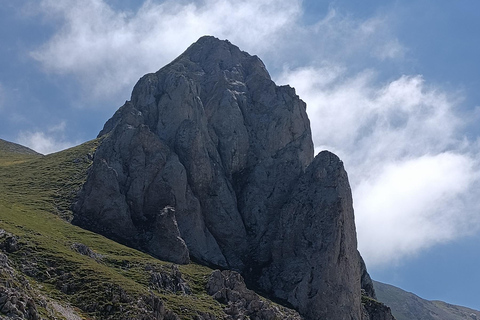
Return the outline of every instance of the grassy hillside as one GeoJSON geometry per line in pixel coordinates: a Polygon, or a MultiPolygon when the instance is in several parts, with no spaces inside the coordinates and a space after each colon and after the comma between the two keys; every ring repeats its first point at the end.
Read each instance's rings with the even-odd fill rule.
{"type": "MultiPolygon", "coordinates": [[[[11,152],[0,144],[0,230],[0,246],[9,259],[0,264],[0,295],[17,295],[17,299],[32,300],[41,318],[58,319],[131,319],[155,310],[167,309],[177,313],[183,319],[192,319],[196,314],[207,313],[222,318],[224,307],[205,292],[205,285],[212,270],[195,264],[176,267],[72,225],[67,222],[71,216],[70,205],[86,176],[86,171],[91,162],[91,156],[99,141],[95,140],[68,150],[45,156],[36,154],[11,152]]],[[[6,309],[0,307],[3,314],[6,309]]]]}
{"type": "Polygon", "coordinates": [[[8,166],[8,165],[36,158],[42,155],[33,150],[23,146],[0,139],[0,166],[8,166]]]}
{"type": "Polygon", "coordinates": [[[390,306],[393,314],[397,320],[473,320],[480,319],[480,312],[464,307],[453,305],[439,301],[431,301],[423,299],[410,292],[407,292],[396,287],[378,282],[374,282],[374,286],[377,294],[378,300],[390,306]]]}
{"type": "Polygon", "coordinates": [[[0,144],[0,203],[4,203],[24,205],[36,210],[53,212],[66,218],[71,214],[70,205],[79,189],[86,179],[86,170],[91,163],[90,159],[99,141],[93,140],[77,147],[45,156],[33,153],[27,153],[11,152],[8,144],[0,144]]]}

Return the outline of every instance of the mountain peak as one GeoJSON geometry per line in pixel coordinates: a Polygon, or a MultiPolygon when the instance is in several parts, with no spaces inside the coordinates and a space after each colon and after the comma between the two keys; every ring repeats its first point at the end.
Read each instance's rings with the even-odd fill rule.
{"type": "Polygon", "coordinates": [[[220,48],[228,50],[236,50],[241,51],[239,48],[226,39],[222,40],[213,36],[207,35],[201,37],[195,42],[187,48],[186,52],[191,51],[189,50],[195,51],[199,51],[199,48],[204,48],[209,49],[220,48]]]}
{"type": "Polygon", "coordinates": [[[176,59],[155,73],[145,75],[136,83],[131,97],[106,124],[100,135],[104,137],[95,154],[93,163],[76,205],[74,223],[161,258],[177,263],[187,263],[192,259],[211,266],[239,271],[249,283],[294,307],[308,320],[323,318],[333,320],[362,318],[361,293],[361,279],[365,271],[358,253],[350,187],[342,162],[330,152],[322,152],[314,159],[310,124],[306,111],[306,105],[290,86],[278,86],[273,82],[260,59],[242,51],[228,41],[207,36],[201,38],[176,59]]]}
{"type": "Polygon", "coordinates": [[[234,71],[240,67],[251,73],[255,72],[269,79],[270,77],[263,62],[256,56],[252,56],[246,52],[242,51],[228,40],[221,40],[212,36],[203,36],[190,46],[186,51],[173,61],[173,63],[179,62],[187,60],[200,65],[203,69],[208,71],[221,70],[234,71]]]}
{"type": "Polygon", "coordinates": [[[215,37],[211,36],[203,36],[194,43],[188,47],[184,53],[180,55],[180,58],[187,56],[193,61],[197,62],[205,60],[220,60],[224,59],[231,60],[242,60],[247,57],[251,57],[247,52],[242,51],[236,46],[227,40],[221,40],[215,37]]]}

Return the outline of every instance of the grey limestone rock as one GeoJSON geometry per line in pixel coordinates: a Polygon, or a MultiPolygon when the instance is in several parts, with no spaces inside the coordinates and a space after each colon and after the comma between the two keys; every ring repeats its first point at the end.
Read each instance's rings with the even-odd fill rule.
{"type": "Polygon", "coordinates": [[[71,249],[82,255],[88,256],[89,257],[97,261],[101,261],[104,257],[103,255],[96,253],[91,249],[87,246],[81,243],[73,243],[71,247],[71,249]]]}
{"type": "Polygon", "coordinates": [[[173,264],[170,266],[170,270],[158,270],[154,267],[149,265],[144,269],[150,273],[149,287],[160,292],[168,292],[182,294],[191,294],[191,290],[187,282],[184,278],[177,265],[173,264]]]}
{"type": "Polygon", "coordinates": [[[364,296],[362,299],[362,320],[395,320],[395,317],[392,315],[390,307],[386,306],[386,305],[371,298],[364,296]]]}
{"type": "Polygon", "coordinates": [[[361,269],[361,281],[362,295],[366,295],[365,296],[373,299],[377,299],[375,291],[373,282],[370,276],[367,271],[367,269],[365,263],[363,259],[360,255],[360,253],[359,252],[359,257],[361,265],[360,267],[361,269]]]}
{"type": "Polygon", "coordinates": [[[296,308],[308,319],[361,319],[361,266],[358,256],[351,193],[346,172],[341,161],[332,153],[325,151],[319,153],[298,181],[287,201],[279,212],[280,217],[273,240],[276,245],[272,246],[272,263],[261,273],[260,282],[264,287],[270,289],[278,297],[287,301],[296,308]]]}
{"type": "MultiPolygon", "coordinates": [[[[176,157],[164,143],[143,125],[135,127],[130,123],[123,126],[117,126],[112,134],[104,139],[101,146],[96,152],[93,164],[83,191],[88,194],[87,198],[77,204],[76,210],[81,211],[82,215],[75,216],[74,222],[121,242],[135,246],[156,256],[177,263],[185,263],[189,261],[188,250],[183,240],[180,236],[175,216],[175,211],[171,207],[173,197],[172,190],[175,186],[168,183],[168,179],[173,181],[181,177],[182,168],[177,165],[176,157]]],[[[131,123],[138,119],[134,114],[126,119],[131,123]]]]}
{"type": "MultiPolygon", "coordinates": [[[[3,247],[0,250],[0,277],[3,281],[0,281],[0,318],[37,320],[41,318],[34,300],[34,296],[31,291],[29,281],[18,275],[15,269],[13,269],[6,254],[3,253],[3,247]]],[[[1,237],[4,233],[0,232],[1,237]]]]}
{"type": "Polygon", "coordinates": [[[265,249],[260,240],[295,180],[313,158],[313,146],[305,104],[289,86],[278,87],[274,84],[260,59],[244,52],[228,42],[211,37],[203,37],[172,63],[153,74],[148,74],[141,78],[134,88],[131,101],[126,102],[107,123],[100,134],[104,139],[94,156],[94,162],[74,210],[76,214],[73,222],[149,252],[161,258],[180,263],[188,262],[188,255],[197,260],[208,264],[242,270],[253,261],[267,261],[265,249]],[[161,212],[168,206],[175,212],[164,218],[161,212]]]}
{"type": "Polygon", "coordinates": [[[93,163],[74,209],[74,223],[150,253],[157,257],[177,263],[187,263],[192,259],[208,265],[240,271],[248,282],[297,308],[306,319],[361,319],[361,279],[367,279],[357,249],[351,195],[346,173],[340,160],[327,151],[313,159],[313,143],[305,104],[290,86],[278,86],[272,81],[261,60],[244,52],[229,42],[207,36],[201,38],[175,60],[157,72],[143,76],[134,87],[130,101],[126,102],[105,125],[99,136],[103,139],[94,156],[93,163]]]}
{"type": "Polygon", "coordinates": [[[229,319],[252,319],[273,320],[277,319],[294,320],[304,319],[297,312],[288,308],[275,305],[260,298],[260,296],[253,291],[247,288],[241,275],[235,271],[225,270],[226,271],[215,270],[211,275],[207,284],[207,292],[226,307],[224,309],[229,319]]]}

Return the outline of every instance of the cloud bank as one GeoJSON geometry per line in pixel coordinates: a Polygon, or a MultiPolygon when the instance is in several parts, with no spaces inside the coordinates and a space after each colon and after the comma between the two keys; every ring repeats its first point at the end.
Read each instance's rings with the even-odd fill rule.
{"type": "Polygon", "coordinates": [[[401,57],[405,50],[394,36],[390,34],[387,21],[383,18],[374,17],[365,21],[357,21],[332,9],[315,24],[306,26],[302,24],[302,0],[261,0],[145,1],[137,11],[116,11],[104,0],[42,0],[36,9],[56,24],[58,29],[51,39],[31,54],[49,73],[76,76],[86,93],[96,99],[112,100],[119,95],[123,97],[114,101],[121,103],[124,99],[125,92],[129,92],[137,80],[146,73],[155,71],[171,61],[201,36],[208,34],[224,39],[228,39],[244,50],[260,56],[273,67],[286,63],[299,65],[307,60],[356,60],[360,57],[376,57],[382,60],[401,57]]]}
{"type": "MultiPolygon", "coordinates": [[[[463,137],[463,124],[467,121],[454,112],[461,101],[461,96],[430,84],[420,75],[384,74],[370,66],[403,63],[408,51],[389,29],[389,15],[377,15],[361,21],[332,8],[314,23],[306,25],[302,21],[302,1],[271,0],[147,1],[136,11],[118,11],[101,0],[56,1],[42,0],[38,8],[43,15],[60,26],[49,41],[31,54],[49,73],[69,75],[78,78],[83,89],[96,99],[122,102],[139,77],[168,63],[202,35],[209,34],[228,39],[244,50],[260,56],[266,63],[278,83],[290,83],[307,103],[316,149],[328,149],[336,153],[344,160],[353,189],[360,249],[369,266],[388,265],[436,244],[451,240],[478,229],[477,206],[474,199],[478,199],[478,146],[463,137]]],[[[52,137],[45,133],[25,133],[25,141],[34,141],[47,150],[52,137]]]]}
{"type": "Polygon", "coordinates": [[[60,20],[60,27],[56,34],[42,47],[31,53],[32,57],[41,63],[47,71],[60,74],[74,74],[81,82],[84,89],[92,94],[96,99],[115,96],[123,91],[128,92],[136,81],[145,73],[153,72],[172,60],[202,35],[209,34],[222,38],[230,38],[241,46],[248,43],[248,48],[256,48],[261,51],[268,42],[275,42],[276,38],[291,26],[300,12],[300,0],[286,1],[265,0],[247,1],[205,0],[200,3],[169,1],[159,3],[146,0],[137,12],[117,12],[105,2],[101,0],[87,0],[69,1],[43,0],[38,9],[53,20],[60,20]]]}

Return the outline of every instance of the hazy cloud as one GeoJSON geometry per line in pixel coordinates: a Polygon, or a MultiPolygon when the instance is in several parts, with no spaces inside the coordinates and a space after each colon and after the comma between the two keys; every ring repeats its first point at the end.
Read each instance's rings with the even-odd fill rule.
{"type": "Polygon", "coordinates": [[[360,250],[370,266],[388,264],[428,247],[479,230],[480,224],[477,215],[478,206],[474,200],[480,197],[478,169],[478,146],[464,139],[461,132],[463,122],[454,112],[459,96],[426,85],[422,76],[403,76],[390,82],[380,84],[375,81],[375,73],[367,71],[352,76],[347,74],[345,69],[334,65],[325,65],[319,68],[303,68],[285,71],[278,81],[294,85],[299,95],[307,102],[307,108],[311,121],[316,150],[328,149],[336,153],[344,160],[352,185],[360,250]]]}
{"type": "Polygon", "coordinates": [[[97,98],[109,98],[122,91],[129,92],[134,83],[145,73],[155,71],[173,59],[201,36],[209,34],[222,38],[234,39],[237,45],[249,44],[248,48],[255,48],[259,50],[268,43],[265,38],[274,43],[276,36],[291,25],[300,11],[300,1],[283,1],[265,0],[245,1],[205,0],[200,3],[167,1],[162,3],[147,0],[137,12],[116,12],[102,0],[61,1],[45,0],[41,2],[40,8],[45,14],[62,21],[60,29],[45,45],[32,53],[33,57],[40,62],[47,71],[62,74],[73,74],[79,78],[83,86],[97,98]]]}
{"type": "Polygon", "coordinates": [[[80,142],[77,141],[73,142],[66,140],[64,132],[66,127],[66,122],[61,122],[43,131],[24,131],[20,132],[16,140],[20,144],[28,147],[42,154],[47,154],[63,150],[76,145],[80,142]]]}
{"type": "Polygon", "coordinates": [[[207,34],[231,41],[244,50],[261,56],[269,66],[304,63],[308,61],[356,58],[366,56],[382,59],[401,57],[404,50],[396,38],[392,37],[386,19],[377,17],[364,21],[357,21],[332,9],[314,25],[303,25],[301,21],[302,13],[302,0],[245,0],[241,1],[223,0],[145,2],[136,12],[116,11],[103,0],[42,0],[39,6],[40,12],[61,25],[51,40],[30,54],[49,72],[73,75],[79,79],[84,89],[96,99],[109,99],[121,95],[120,103],[130,91],[133,85],[143,74],[155,71],[173,59],[201,36],[207,34]]]}
{"type": "MultiPolygon", "coordinates": [[[[342,14],[333,8],[332,8],[324,18],[311,27],[306,28],[307,35],[314,34],[317,36],[313,45],[316,51],[320,50],[321,55],[331,60],[343,60],[354,57],[356,61],[360,58],[369,56],[379,58],[382,60],[402,58],[406,49],[400,43],[396,37],[390,31],[388,18],[385,16],[375,16],[365,20],[359,20],[347,15],[342,14]]],[[[313,44],[308,43],[309,47],[313,44]]]]}

